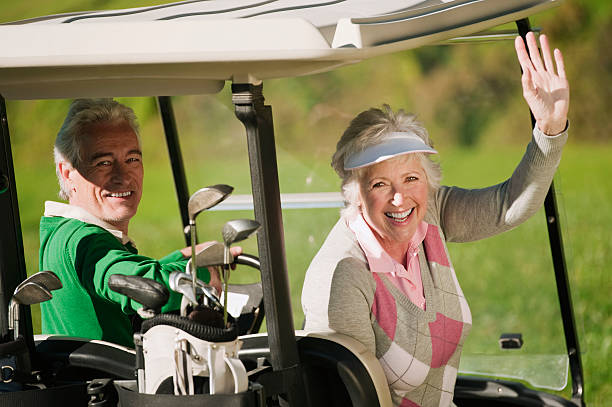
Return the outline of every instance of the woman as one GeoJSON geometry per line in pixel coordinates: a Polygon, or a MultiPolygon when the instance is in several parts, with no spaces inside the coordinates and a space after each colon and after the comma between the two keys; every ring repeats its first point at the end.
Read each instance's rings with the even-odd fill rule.
{"type": "Polygon", "coordinates": [[[462,345],[471,326],[471,315],[448,255],[445,241],[463,242],[478,240],[506,231],[525,221],[541,206],[560,160],[562,148],[567,138],[567,114],[569,102],[569,88],[560,51],[554,50],[555,69],[547,39],[543,34],[540,38],[542,52],[540,56],[534,34],[527,35],[527,48],[519,36],[514,44],[523,72],[522,83],[524,96],[537,122],[525,154],[512,176],[505,182],[485,189],[471,190],[454,187],[439,186],[440,169],[429,157],[435,153],[426,131],[413,118],[402,111],[395,113],[387,106],[362,112],[351,123],[338,143],[332,165],[342,179],[343,193],[348,205],[307,271],[302,297],[307,330],[330,330],[349,335],[362,342],[379,360],[386,374],[394,404],[404,406],[451,406],[462,345]]]}

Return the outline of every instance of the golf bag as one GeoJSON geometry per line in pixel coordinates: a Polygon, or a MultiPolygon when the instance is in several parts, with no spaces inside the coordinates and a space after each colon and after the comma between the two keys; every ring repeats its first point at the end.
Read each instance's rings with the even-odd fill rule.
{"type": "Polygon", "coordinates": [[[162,314],[144,321],[142,329],[142,349],[145,377],[144,393],[151,394],[173,394],[178,395],[239,393],[247,390],[248,384],[246,369],[237,356],[242,343],[238,339],[238,331],[235,323],[231,323],[229,328],[219,328],[194,322],[187,318],[171,314],[162,314]]]}

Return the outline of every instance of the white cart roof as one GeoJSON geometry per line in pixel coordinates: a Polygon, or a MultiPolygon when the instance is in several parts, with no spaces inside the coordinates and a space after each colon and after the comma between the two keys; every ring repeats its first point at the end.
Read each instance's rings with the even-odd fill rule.
{"type": "Polygon", "coordinates": [[[226,80],[253,83],[264,79],[303,75],[326,71],[379,55],[414,48],[480,32],[501,24],[517,20],[559,4],[560,0],[331,0],[324,1],[307,0],[207,0],[181,2],[149,7],[109,11],[75,13],[43,17],[0,25],[0,93],[7,99],[70,98],[76,97],[143,96],[213,93],[222,89],[226,80]]]}

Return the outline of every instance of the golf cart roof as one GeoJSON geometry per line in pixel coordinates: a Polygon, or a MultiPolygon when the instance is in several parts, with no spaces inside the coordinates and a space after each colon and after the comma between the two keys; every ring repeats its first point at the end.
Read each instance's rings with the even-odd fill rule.
{"type": "Polygon", "coordinates": [[[282,0],[257,3],[243,0],[210,0],[180,2],[157,6],[121,10],[75,13],[42,17],[0,25],[3,48],[0,57],[0,94],[7,99],[25,99],[170,95],[214,93],[222,89],[227,79],[237,83],[255,83],[264,79],[304,75],[327,71],[379,55],[415,48],[481,32],[502,24],[520,19],[559,4],[560,0],[390,0],[372,2],[363,0],[329,1],[282,0]]]}

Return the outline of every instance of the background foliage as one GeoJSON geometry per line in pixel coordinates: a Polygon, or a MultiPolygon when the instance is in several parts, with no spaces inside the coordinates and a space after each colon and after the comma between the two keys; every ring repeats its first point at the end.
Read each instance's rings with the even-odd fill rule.
{"type": "MultiPolygon", "coordinates": [[[[351,118],[363,109],[385,103],[417,113],[438,145],[445,183],[477,188],[499,182],[511,173],[529,139],[528,111],[520,95],[520,77],[511,42],[504,43],[429,47],[382,57],[324,74],[267,81],[263,90],[268,102],[273,105],[282,192],[338,191],[338,180],[328,164],[337,139],[351,118]]],[[[611,145],[612,121],[608,120],[612,89],[612,4],[606,0],[566,0],[561,7],[534,17],[531,22],[549,35],[553,45],[563,50],[571,86],[571,135],[556,181],[560,200],[568,266],[583,353],[587,404],[604,407],[612,397],[612,375],[607,361],[612,360],[612,303],[608,295],[612,285],[606,266],[610,265],[612,246],[608,231],[612,218],[611,145]]],[[[474,327],[465,352],[494,352],[500,330],[524,332],[526,353],[555,353],[564,348],[543,215],[539,214],[515,231],[481,242],[451,246],[453,260],[474,315],[474,327]],[[471,270],[475,275],[462,275],[461,270],[471,270]]],[[[191,192],[202,186],[222,182],[236,186],[236,193],[251,193],[243,128],[234,117],[228,86],[218,96],[178,96],[174,101],[191,192]]],[[[37,271],[38,225],[43,201],[56,199],[57,190],[50,147],[70,101],[7,102],[28,270],[37,271]]],[[[142,253],[156,257],[184,244],[166,153],[154,99],[122,99],[135,109],[141,120],[146,171],[144,199],[130,230],[142,253]]],[[[295,324],[298,328],[303,320],[299,299],[304,271],[337,218],[337,209],[285,211],[283,215],[295,324]]],[[[34,0],[0,3],[1,22],[47,14],[92,9],[136,7],[154,3],[150,1],[34,0]]],[[[199,219],[200,240],[220,238],[220,226],[229,218],[253,216],[248,212],[205,212],[199,219]]],[[[242,281],[258,277],[246,271],[233,276],[242,281]]],[[[246,251],[257,252],[254,240],[244,244],[246,251]]]]}

